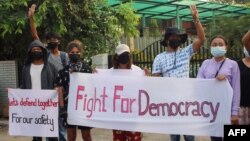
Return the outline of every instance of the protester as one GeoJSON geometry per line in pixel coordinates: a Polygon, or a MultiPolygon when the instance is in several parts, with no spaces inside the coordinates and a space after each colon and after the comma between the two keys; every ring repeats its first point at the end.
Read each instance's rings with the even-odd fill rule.
{"type": "MultiPolygon", "coordinates": [[[[63,68],[68,62],[69,61],[68,56],[65,52],[59,50],[60,40],[60,35],[59,35],[55,33],[51,32],[46,35],[46,41],[48,45],[47,48],[49,52],[48,53],[48,62],[52,63],[55,67],[57,71],[57,72],[63,68]]],[[[35,10],[36,6],[35,4],[32,4],[31,8],[29,8],[28,15],[30,22],[31,32],[32,36],[35,40],[39,40],[39,36],[38,36],[35,24],[34,15],[35,10]]],[[[59,141],[66,141],[66,129],[63,125],[63,118],[62,120],[59,116],[58,122],[59,121],[58,126],[59,124],[59,141]]],[[[60,115],[62,108],[63,107],[59,107],[59,115],[60,115]]]]}
{"type": "MultiPolygon", "coordinates": [[[[62,70],[60,70],[57,77],[55,81],[55,86],[58,87],[59,91],[59,95],[62,95],[59,97],[63,97],[63,99],[60,99],[60,106],[64,106],[65,111],[67,110],[68,102],[69,91],[69,87],[70,77],[69,78],[70,73],[74,72],[91,73],[92,73],[92,71],[90,67],[82,62],[81,61],[80,57],[83,50],[83,44],[78,40],[74,40],[68,44],[68,51],[70,62],[69,64],[65,66],[62,70]],[[63,94],[62,87],[64,91],[64,93],[63,94]]],[[[91,130],[91,127],[81,126],[70,125],[66,123],[67,129],[67,140],[70,141],[75,141],[76,139],[76,128],[81,129],[81,131],[82,137],[84,141],[92,141],[90,130],[91,130]]],[[[64,112],[66,113],[61,115],[64,119],[65,123],[66,122],[67,114],[67,112],[64,112]]]]}
{"type": "MultiPolygon", "coordinates": [[[[166,47],[166,51],[162,53],[158,54],[154,60],[153,65],[152,75],[155,76],[172,77],[185,78],[189,77],[189,63],[190,59],[195,52],[199,51],[205,40],[205,36],[203,28],[199,20],[198,12],[195,6],[193,4],[190,8],[193,18],[197,32],[197,34],[198,38],[193,41],[193,43],[181,49],[180,45],[185,43],[187,39],[187,34],[181,33],[180,32],[177,28],[167,28],[165,32],[164,40],[160,43],[165,47],[166,47]]],[[[186,135],[184,135],[184,137],[185,141],[195,141],[194,136],[186,135]]],[[[171,135],[171,141],[180,141],[180,135],[171,135]]]]}
{"type": "Polygon", "coordinates": [[[239,120],[239,124],[244,125],[250,125],[250,87],[249,88],[250,80],[250,52],[249,54],[250,48],[250,30],[243,36],[242,41],[244,47],[243,48],[243,49],[245,57],[237,62],[240,70],[240,80],[241,94],[240,105],[239,120]]]}
{"type": "Polygon", "coordinates": [[[250,52],[250,30],[243,36],[242,41],[242,42],[248,52],[250,52]]]}
{"type": "MultiPolygon", "coordinates": [[[[55,68],[52,64],[47,61],[47,50],[39,40],[34,40],[36,41],[31,42],[28,49],[28,54],[26,62],[22,70],[22,80],[21,89],[33,89],[37,90],[44,89],[54,89],[53,82],[55,78],[57,73],[55,68]]],[[[42,137],[33,137],[33,141],[42,141],[42,137]]],[[[51,138],[47,138],[47,140],[52,141],[56,141],[59,139],[50,137],[51,138]]]]}
{"type": "MultiPolygon", "coordinates": [[[[141,68],[137,66],[132,64],[132,57],[130,52],[130,48],[125,44],[121,44],[117,46],[115,50],[115,54],[112,61],[113,63],[113,67],[110,69],[129,69],[137,71],[141,71],[142,70],[141,68]]],[[[117,130],[113,130],[113,141],[141,141],[141,133],[139,132],[125,131],[117,130]]]]}
{"type": "Polygon", "coordinates": [[[59,50],[60,41],[60,37],[61,38],[59,34],[52,32],[48,33],[47,33],[46,37],[46,41],[48,45],[47,46],[48,51],[49,49],[49,54],[48,61],[55,65],[55,67],[56,67],[58,71],[62,69],[64,66],[68,64],[69,60],[68,56],[66,52],[62,51],[59,50]]]}
{"type": "MultiPolygon", "coordinates": [[[[47,48],[49,51],[49,57],[48,61],[55,65],[58,70],[62,69],[68,62],[68,57],[66,53],[62,51],[59,50],[60,40],[61,38],[59,34],[52,32],[50,32],[46,34],[46,38],[47,48]]],[[[32,37],[35,39],[33,40],[39,40],[39,37],[36,29],[35,22],[34,14],[36,6],[37,5],[33,4],[32,5],[30,9],[29,7],[28,16],[30,20],[30,25],[32,37]]]]}
{"type": "MultiPolygon", "coordinates": [[[[228,47],[228,43],[226,39],[222,36],[221,35],[217,35],[211,39],[210,45],[211,53],[213,57],[213,58],[205,60],[200,68],[198,72],[197,78],[201,78],[208,79],[216,78],[217,80],[222,81],[226,79],[228,80],[233,90],[233,97],[231,111],[231,124],[238,124],[238,117],[240,98],[240,71],[237,62],[225,57],[228,47]]],[[[222,141],[222,137],[211,137],[211,141],[222,141]]]]}

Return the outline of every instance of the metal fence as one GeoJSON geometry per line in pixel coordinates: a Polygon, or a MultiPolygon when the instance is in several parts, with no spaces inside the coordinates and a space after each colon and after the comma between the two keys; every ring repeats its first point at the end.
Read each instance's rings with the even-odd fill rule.
{"type": "MultiPolygon", "coordinates": [[[[134,54],[133,55],[133,63],[138,66],[142,68],[146,68],[152,71],[152,65],[155,57],[160,53],[165,51],[165,47],[161,46],[160,44],[160,40],[156,41],[138,53],[134,54]]],[[[200,51],[194,55],[193,56],[190,61],[190,77],[193,78],[197,76],[197,74],[198,70],[202,63],[205,59],[211,58],[209,47],[206,44],[200,51]]],[[[227,52],[227,57],[236,61],[242,58],[243,57],[243,53],[242,48],[230,48],[227,52]]],[[[108,61],[109,59],[109,67],[113,66],[112,65],[112,56],[110,55],[108,61]]],[[[187,46],[187,45],[192,43],[191,41],[187,41],[182,47],[187,46]]]]}
{"type": "MultiPolygon", "coordinates": [[[[152,71],[152,65],[155,57],[160,53],[161,53],[165,51],[165,49],[164,47],[160,45],[160,40],[154,42],[145,48],[141,51],[137,53],[133,54],[133,63],[138,66],[142,68],[146,68],[152,71]]],[[[194,78],[195,77],[196,77],[198,70],[202,63],[205,59],[211,58],[209,47],[207,45],[203,45],[205,46],[199,52],[194,55],[193,56],[190,61],[190,77],[194,78]]],[[[242,57],[243,59],[243,53],[242,48],[229,48],[229,49],[227,52],[227,57],[236,61],[241,59],[242,57]]],[[[18,75],[18,86],[21,82],[21,74],[23,63],[23,59],[22,61],[18,60],[20,61],[17,61],[18,75]]],[[[112,67],[112,55],[109,55],[108,58],[108,68],[112,67]]],[[[186,45],[193,43],[189,40],[182,46],[188,46],[186,45]]]]}

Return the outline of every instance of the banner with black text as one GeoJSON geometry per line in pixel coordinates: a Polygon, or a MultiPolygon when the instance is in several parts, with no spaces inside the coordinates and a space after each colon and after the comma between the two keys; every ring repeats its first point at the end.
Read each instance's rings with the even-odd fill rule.
{"type": "Polygon", "coordinates": [[[9,135],[33,136],[44,137],[58,137],[58,95],[56,90],[34,90],[14,89],[8,89],[9,107],[9,135]]]}

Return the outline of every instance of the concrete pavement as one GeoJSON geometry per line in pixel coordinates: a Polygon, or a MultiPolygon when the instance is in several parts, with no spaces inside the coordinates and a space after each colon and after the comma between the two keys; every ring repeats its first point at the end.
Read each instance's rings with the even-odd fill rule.
{"type": "MultiPolygon", "coordinates": [[[[8,133],[8,119],[0,119],[0,141],[31,141],[32,139],[31,137],[13,136],[9,136],[8,133]]],[[[106,129],[94,128],[91,130],[92,138],[93,136],[93,141],[112,141],[112,130],[106,129]]],[[[143,133],[142,141],[170,141],[169,135],[165,134],[157,134],[147,133],[143,133]]],[[[197,136],[196,139],[196,141],[210,141],[209,137],[203,137],[197,136]]],[[[77,141],[81,141],[81,135],[78,129],[77,137],[77,141]]],[[[181,141],[184,141],[183,136],[181,137],[181,141]]],[[[45,139],[43,140],[45,141],[45,139]]]]}

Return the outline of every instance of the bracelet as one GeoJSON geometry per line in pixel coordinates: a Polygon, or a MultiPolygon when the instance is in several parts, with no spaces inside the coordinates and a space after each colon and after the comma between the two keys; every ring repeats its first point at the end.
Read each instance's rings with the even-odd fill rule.
{"type": "Polygon", "coordinates": [[[199,20],[195,20],[194,23],[196,24],[200,22],[199,20]]]}

